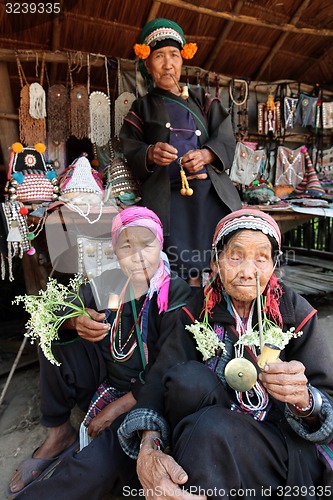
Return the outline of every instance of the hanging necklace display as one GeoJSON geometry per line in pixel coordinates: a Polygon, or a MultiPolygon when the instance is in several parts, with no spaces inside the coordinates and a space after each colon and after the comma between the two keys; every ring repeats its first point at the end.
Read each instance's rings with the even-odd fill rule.
{"type": "Polygon", "coordinates": [[[117,73],[118,89],[118,96],[115,101],[114,106],[114,136],[119,138],[119,133],[123,123],[125,117],[128,113],[132,105],[136,98],[137,88],[137,61],[135,61],[134,64],[135,90],[135,94],[131,92],[124,92],[120,93],[120,83],[121,79],[120,70],[120,64],[118,63],[117,73]]]}
{"type": "Polygon", "coordinates": [[[110,140],[111,134],[111,108],[109,87],[109,83],[107,62],[107,58],[105,56],[105,67],[107,86],[107,96],[104,92],[98,91],[90,92],[90,64],[88,61],[88,83],[89,105],[90,127],[90,139],[92,143],[96,143],[97,146],[104,146],[110,140]]]}
{"type": "MultiPolygon", "coordinates": [[[[16,59],[21,88],[20,96],[19,117],[19,123],[20,141],[27,146],[31,146],[34,144],[44,142],[46,135],[46,122],[45,117],[35,118],[30,114],[30,86],[27,81],[20,61],[17,55],[16,59]]],[[[44,65],[43,63],[42,72],[40,79],[40,85],[42,87],[44,71],[44,65]]],[[[36,107],[41,111],[39,105],[36,107]]],[[[41,94],[40,90],[38,93],[41,94]]]]}
{"type": "Polygon", "coordinates": [[[241,141],[245,140],[248,134],[248,107],[249,85],[247,81],[242,79],[233,79],[229,81],[229,94],[230,112],[232,117],[233,127],[237,140],[241,141]],[[238,119],[237,132],[234,123],[235,119],[234,115],[236,110],[238,119]],[[239,96],[237,99],[235,96],[236,88],[237,84],[239,86],[238,90],[239,96]]]}
{"type": "Polygon", "coordinates": [[[48,94],[47,110],[48,116],[48,133],[51,140],[56,143],[61,143],[66,141],[69,136],[69,95],[68,88],[61,84],[56,84],[49,87],[48,94]]]}
{"type": "MultiPolygon", "coordinates": [[[[265,411],[269,403],[269,399],[268,394],[261,382],[257,378],[257,374],[256,370],[251,362],[247,360],[243,361],[244,357],[244,345],[239,344],[234,346],[235,358],[227,364],[225,370],[231,383],[237,386],[235,389],[236,397],[241,409],[246,412],[251,413],[256,420],[263,420],[265,417],[265,411]],[[254,367],[250,369],[249,363],[254,367]]],[[[247,330],[247,324],[251,325],[254,307],[253,302],[246,325],[245,326],[237,311],[231,302],[231,305],[236,324],[236,330],[241,337],[247,330]]],[[[254,346],[251,350],[256,356],[256,350],[254,346]]]]}
{"type": "Polygon", "coordinates": [[[27,222],[27,218],[28,210],[22,203],[13,201],[7,201],[0,204],[0,216],[3,228],[4,235],[6,235],[6,249],[5,253],[1,253],[1,277],[4,281],[6,273],[6,261],[8,262],[9,274],[9,281],[13,281],[14,279],[12,264],[12,260],[14,257],[18,257],[22,259],[24,251],[31,256],[35,253],[35,249],[31,245],[31,238],[27,222]]]}

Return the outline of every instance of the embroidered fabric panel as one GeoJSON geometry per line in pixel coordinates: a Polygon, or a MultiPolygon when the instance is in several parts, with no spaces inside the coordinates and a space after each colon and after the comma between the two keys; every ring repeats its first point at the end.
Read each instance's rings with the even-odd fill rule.
{"type": "Polygon", "coordinates": [[[267,135],[270,133],[275,133],[279,131],[280,127],[280,102],[274,102],[274,109],[269,108],[266,103],[258,103],[258,133],[261,135],[267,135]]]}
{"type": "Polygon", "coordinates": [[[323,102],[322,105],[322,125],[323,129],[329,129],[333,128],[333,102],[323,102]]]}
{"type": "Polygon", "coordinates": [[[243,142],[237,142],[233,163],[231,168],[230,177],[232,181],[246,186],[252,183],[264,170],[267,157],[265,150],[254,150],[248,147],[243,142]]]}
{"type": "Polygon", "coordinates": [[[291,129],[294,127],[296,110],[298,101],[298,98],[286,97],[284,99],[284,118],[285,128],[287,129],[291,129]]]}
{"type": "Polygon", "coordinates": [[[295,188],[303,180],[305,173],[305,162],[303,153],[301,151],[301,147],[295,150],[292,150],[283,146],[279,146],[277,152],[276,172],[275,179],[275,185],[289,185],[295,188]]]}

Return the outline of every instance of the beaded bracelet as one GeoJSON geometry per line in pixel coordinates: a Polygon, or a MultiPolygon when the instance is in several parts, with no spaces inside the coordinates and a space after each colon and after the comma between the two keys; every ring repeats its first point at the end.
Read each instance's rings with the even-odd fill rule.
{"type": "Polygon", "coordinates": [[[308,391],[309,395],[309,404],[305,407],[301,407],[296,404],[293,404],[293,405],[297,411],[302,413],[307,412],[312,408],[313,404],[313,397],[311,392],[310,390],[308,391]]]}
{"type": "Polygon", "coordinates": [[[310,400],[308,407],[302,408],[296,405],[290,404],[286,404],[292,413],[299,417],[303,418],[311,416],[318,416],[321,410],[322,404],[322,397],[319,390],[309,385],[308,388],[310,400]]]}
{"type": "Polygon", "coordinates": [[[157,437],[148,436],[150,437],[144,438],[142,439],[140,443],[140,450],[142,446],[147,439],[152,439],[155,446],[156,446],[156,450],[161,450],[162,446],[163,448],[162,442],[160,438],[156,436],[157,437]]]}

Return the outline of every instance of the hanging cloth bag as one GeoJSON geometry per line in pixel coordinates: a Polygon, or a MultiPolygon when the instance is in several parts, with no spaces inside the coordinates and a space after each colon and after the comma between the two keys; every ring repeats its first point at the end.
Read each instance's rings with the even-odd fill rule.
{"type": "Polygon", "coordinates": [[[263,174],[267,159],[266,150],[254,150],[246,145],[242,142],[237,142],[233,163],[230,174],[230,179],[234,182],[246,186],[250,185],[255,180],[259,178],[263,174]]]}
{"type": "Polygon", "coordinates": [[[45,93],[43,89],[41,90],[43,82],[45,55],[43,57],[42,70],[39,84],[33,84],[29,85],[27,81],[20,61],[18,57],[16,59],[21,88],[20,96],[19,117],[19,125],[20,141],[27,146],[31,146],[35,144],[44,142],[46,137],[46,122],[44,109],[45,103],[45,93]],[[34,87],[30,93],[30,87],[34,87]],[[38,99],[36,96],[38,93],[38,99]]]}
{"type": "MultiPolygon", "coordinates": [[[[73,84],[72,72],[76,69],[71,67],[70,61],[68,58],[68,68],[70,83],[70,134],[79,139],[89,138],[90,129],[89,126],[90,122],[89,117],[89,99],[87,86],[82,84],[76,85],[73,84]]],[[[88,64],[88,55],[87,57],[87,66],[88,64]]]]}
{"type": "Polygon", "coordinates": [[[48,133],[51,140],[56,143],[61,143],[66,141],[69,136],[69,93],[68,88],[61,84],[56,84],[49,87],[48,94],[47,110],[48,114],[48,133]]]}
{"type": "Polygon", "coordinates": [[[305,164],[304,155],[301,147],[295,150],[292,150],[284,146],[279,146],[277,152],[276,168],[275,181],[275,186],[279,186],[286,185],[294,187],[301,183],[304,177],[305,173],[305,164]]]}

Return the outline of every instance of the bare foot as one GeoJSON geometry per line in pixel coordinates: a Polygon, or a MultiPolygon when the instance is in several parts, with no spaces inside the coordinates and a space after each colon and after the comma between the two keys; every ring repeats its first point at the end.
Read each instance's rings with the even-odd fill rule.
{"type": "Polygon", "coordinates": [[[57,427],[53,427],[48,429],[48,435],[46,439],[43,444],[39,447],[33,455],[33,458],[56,458],[59,454],[73,443],[77,437],[77,433],[69,421],[57,427]]]}

